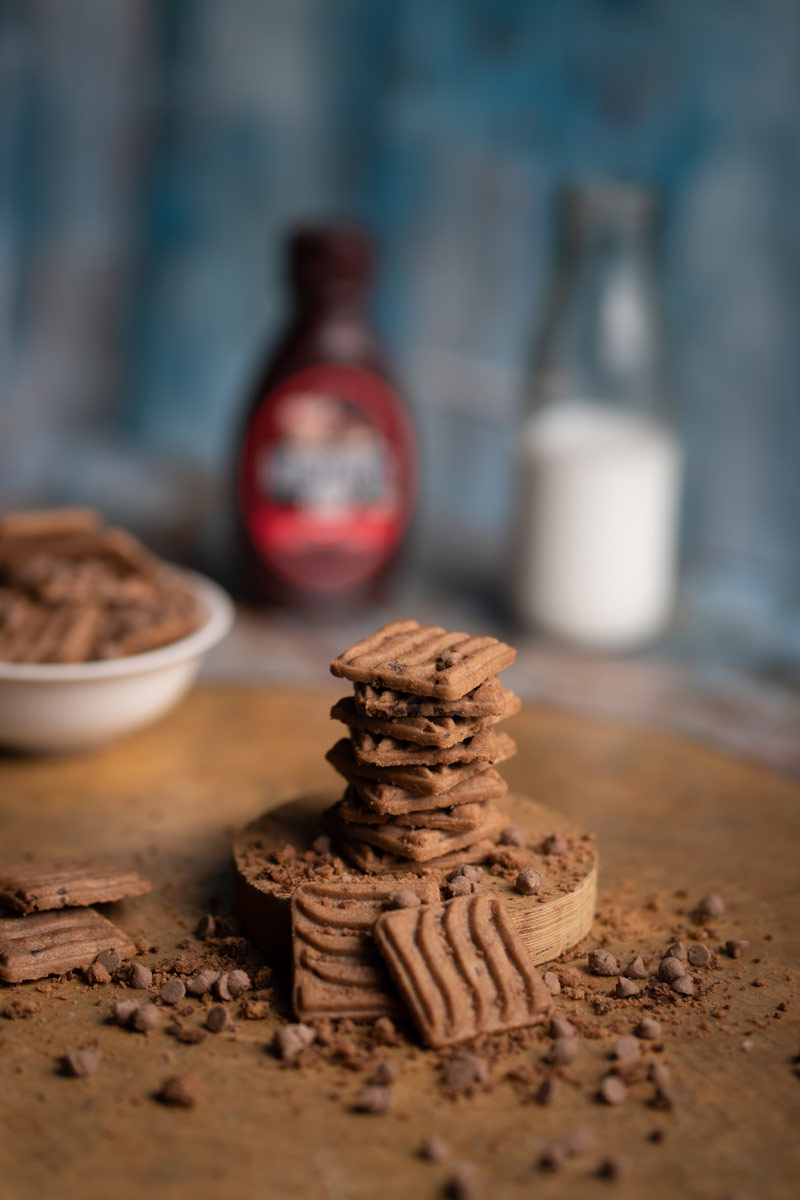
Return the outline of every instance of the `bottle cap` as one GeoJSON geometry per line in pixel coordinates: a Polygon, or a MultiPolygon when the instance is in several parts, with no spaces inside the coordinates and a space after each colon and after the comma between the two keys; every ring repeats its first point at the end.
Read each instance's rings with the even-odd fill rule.
{"type": "Polygon", "coordinates": [[[292,232],[289,247],[289,267],[291,280],[302,290],[366,285],[372,276],[375,259],[375,244],[369,233],[361,227],[341,222],[299,226],[292,232]]]}

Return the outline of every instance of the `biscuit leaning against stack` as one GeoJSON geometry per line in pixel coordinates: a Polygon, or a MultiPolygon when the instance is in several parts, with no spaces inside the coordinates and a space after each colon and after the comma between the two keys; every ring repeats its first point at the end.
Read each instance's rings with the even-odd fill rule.
{"type": "Polygon", "coordinates": [[[494,728],[500,720],[519,711],[520,700],[500,683],[497,673],[514,661],[516,650],[493,638],[447,632],[439,627],[424,627],[412,619],[391,622],[332,661],[331,673],[354,682],[354,696],[340,699],[330,713],[349,728],[349,737],[338,740],[326,757],[349,784],[342,799],[323,814],[323,824],[348,862],[369,874],[427,870],[482,862],[491,854],[496,839],[509,820],[494,804],[508,788],[494,766],[517,752],[512,738],[494,728]]]}

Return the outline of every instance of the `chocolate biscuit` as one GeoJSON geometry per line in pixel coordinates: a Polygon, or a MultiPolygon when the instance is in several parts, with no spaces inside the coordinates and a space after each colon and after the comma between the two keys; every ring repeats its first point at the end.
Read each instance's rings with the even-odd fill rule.
{"type": "Polygon", "coordinates": [[[425,746],[448,747],[457,744],[519,711],[521,705],[518,697],[508,689],[502,689],[503,701],[502,711],[478,717],[444,716],[370,715],[361,711],[352,697],[343,697],[331,710],[331,717],[340,721],[350,728],[412,742],[425,746]]]}
{"type": "Polygon", "coordinates": [[[507,691],[501,685],[498,676],[493,676],[460,698],[450,701],[412,694],[386,688],[381,689],[369,684],[354,684],[354,702],[358,711],[366,715],[391,719],[402,717],[483,719],[504,716],[507,691]]]}
{"type": "Polygon", "coordinates": [[[405,813],[398,817],[378,813],[362,801],[352,786],[347,789],[344,797],[336,806],[337,815],[342,821],[359,824],[383,825],[395,821],[416,828],[440,829],[446,832],[464,832],[477,829],[483,821],[488,805],[487,801],[468,803],[450,808],[441,808],[405,813]]]}
{"type": "Polygon", "coordinates": [[[61,860],[52,862],[19,864],[0,868],[0,908],[6,908],[22,914],[69,907],[82,907],[142,895],[151,892],[151,882],[134,871],[117,867],[112,863],[96,860],[61,860]]]}
{"type": "Polygon", "coordinates": [[[90,907],[53,912],[39,912],[28,916],[0,918],[0,982],[13,983],[42,978],[51,974],[60,974],[73,969],[87,969],[102,951],[112,948],[123,958],[131,958],[137,949],[125,933],[90,907]]]}
{"type": "Polygon", "coordinates": [[[414,827],[401,823],[402,819],[377,825],[353,823],[343,818],[339,804],[322,813],[322,826],[336,838],[343,835],[374,846],[396,856],[422,862],[442,857],[464,848],[478,840],[496,838],[508,821],[508,817],[501,813],[491,804],[484,806],[481,821],[478,827],[462,831],[447,831],[439,829],[414,827]]]}
{"type": "Polygon", "coordinates": [[[421,766],[433,766],[482,760],[488,762],[496,761],[497,747],[497,735],[490,729],[484,729],[450,747],[424,746],[392,736],[378,736],[363,730],[351,729],[351,742],[355,759],[359,765],[390,767],[421,766]]]}
{"type": "Polygon", "coordinates": [[[390,873],[394,875],[410,873],[420,875],[443,874],[454,867],[485,862],[497,849],[495,843],[487,839],[476,842],[464,848],[424,862],[417,862],[391,854],[349,835],[338,834],[334,837],[336,845],[342,856],[352,865],[369,875],[380,875],[390,873]]]}
{"type": "Polygon", "coordinates": [[[552,998],[498,898],[485,894],[457,897],[443,904],[383,913],[376,923],[375,934],[378,946],[424,1040],[435,1048],[457,1043],[485,1033],[499,1032],[543,1021],[552,1006],[552,998]]]}
{"type": "Polygon", "coordinates": [[[336,770],[350,782],[365,778],[375,783],[378,794],[385,788],[398,788],[423,795],[437,795],[450,789],[486,768],[487,762],[493,764],[510,758],[516,751],[516,744],[506,733],[494,733],[493,738],[493,749],[489,758],[462,763],[427,766],[384,767],[357,762],[351,742],[347,739],[341,739],[328,751],[326,758],[336,770]]]}
{"type": "Polygon", "coordinates": [[[480,763],[470,764],[467,773],[452,787],[445,792],[426,796],[400,788],[364,779],[354,779],[351,785],[362,802],[380,814],[393,816],[414,812],[418,813],[443,808],[451,809],[461,805],[499,799],[506,793],[508,785],[497,771],[480,763]],[[473,773],[472,767],[478,768],[473,773]]]}
{"type": "Polygon", "coordinates": [[[449,700],[457,700],[513,662],[516,656],[514,649],[492,637],[470,637],[463,633],[449,633],[440,627],[424,627],[414,620],[400,620],[388,624],[374,634],[358,642],[332,661],[330,670],[334,675],[358,682],[449,700]]]}
{"type": "MultiPolygon", "coordinates": [[[[302,1021],[326,1018],[366,1019],[397,1013],[401,1006],[372,936],[374,923],[399,886],[396,878],[383,882],[372,880],[349,880],[326,884],[305,884],[295,890],[291,902],[293,961],[293,1003],[296,1016],[302,1021]]],[[[439,901],[439,888],[434,882],[407,878],[401,886],[424,903],[439,901]]]]}

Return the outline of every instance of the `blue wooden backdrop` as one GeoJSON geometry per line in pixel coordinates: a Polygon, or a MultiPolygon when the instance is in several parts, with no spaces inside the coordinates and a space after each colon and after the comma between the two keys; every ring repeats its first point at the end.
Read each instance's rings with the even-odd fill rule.
{"type": "Polygon", "coordinates": [[[79,0],[0,0],[0,501],[91,499],[145,531],[212,527],[242,398],[255,362],[281,320],[280,237],[296,217],[340,212],[368,221],[383,242],[383,271],[375,310],[404,378],[423,435],[427,466],[418,553],[422,571],[455,564],[479,584],[501,577],[509,506],[509,458],[532,332],[540,315],[553,244],[552,199],[561,181],[600,172],[643,178],[658,188],[664,202],[663,278],[674,395],[689,458],[685,551],[688,590],[794,636],[799,568],[800,183],[800,5],[794,0],[79,0]]]}

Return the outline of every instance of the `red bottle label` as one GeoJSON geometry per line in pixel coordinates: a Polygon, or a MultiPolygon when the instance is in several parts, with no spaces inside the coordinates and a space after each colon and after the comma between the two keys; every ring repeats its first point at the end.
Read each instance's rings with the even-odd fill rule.
{"type": "Polygon", "coordinates": [[[338,364],[324,364],[304,369],[286,379],[265,397],[248,426],[241,452],[238,481],[240,510],[251,541],[268,570],[296,588],[321,594],[347,591],[366,582],[386,564],[397,548],[410,517],[416,491],[417,473],[416,443],[408,415],[397,395],[383,378],[364,368],[338,364]]]}

